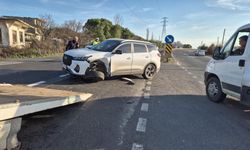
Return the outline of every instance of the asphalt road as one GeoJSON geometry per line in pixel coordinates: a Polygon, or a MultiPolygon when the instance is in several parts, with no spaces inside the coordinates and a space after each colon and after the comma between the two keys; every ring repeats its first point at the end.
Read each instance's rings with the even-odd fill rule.
{"type": "Polygon", "coordinates": [[[146,149],[144,150],[187,149],[198,150],[205,149],[209,150],[213,149],[230,150],[248,150],[250,146],[250,142],[248,138],[250,134],[250,108],[242,105],[232,99],[228,99],[223,104],[218,104],[211,102],[206,98],[204,90],[203,78],[204,70],[209,58],[200,56],[193,56],[192,51],[186,50],[174,50],[175,62],[167,63],[162,64],[161,70],[157,76],[151,81],[146,81],[140,76],[127,76],[135,81],[135,85],[128,84],[119,77],[115,77],[98,83],[90,83],[81,79],[73,79],[68,76],[60,76],[66,74],[61,71],[59,58],[51,58],[51,60],[38,60],[26,61],[14,64],[6,65],[6,63],[0,63],[0,83],[2,82],[27,85],[35,82],[44,81],[44,83],[36,86],[50,88],[93,93],[94,95],[90,100],[82,104],[78,104],[62,108],[42,112],[26,116],[23,119],[22,129],[19,134],[18,137],[22,143],[22,149],[26,150],[47,149],[51,150],[62,149],[69,150],[73,149],[86,150],[114,150],[118,149],[125,150],[130,149],[137,150],[146,149]]]}

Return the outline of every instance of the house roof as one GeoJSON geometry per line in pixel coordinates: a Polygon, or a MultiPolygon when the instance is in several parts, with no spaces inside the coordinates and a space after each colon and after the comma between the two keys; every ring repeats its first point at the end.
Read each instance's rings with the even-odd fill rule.
{"type": "Polygon", "coordinates": [[[35,21],[33,20],[37,20],[41,22],[46,22],[43,20],[38,18],[26,17],[12,16],[3,16],[3,17],[11,19],[16,19],[21,20],[34,27],[41,27],[33,22],[35,21]]]}
{"type": "Polygon", "coordinates": [[[20,23],[26,27],[28,28],[32,28],[34,27],[29,24],[19,19],[12,18],[4,17],[0,17],[0,22],[1,20],[4,21],[16,21],[20,23]]]}

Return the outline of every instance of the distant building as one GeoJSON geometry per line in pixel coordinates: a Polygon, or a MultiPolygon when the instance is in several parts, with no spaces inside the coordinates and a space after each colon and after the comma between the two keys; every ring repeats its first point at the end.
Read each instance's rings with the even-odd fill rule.
{"type": "Polygon", "coordinates": [[[40,19],[36,18],[24,17],[4,16],[2,17],[0,17],[0,46],[5,47],[18,47],[18,48],[26,46],[27,44],[31,42],[32,39],[42,40],[43,35],[42,32],[42,24],[44,21],[40,19]]]}

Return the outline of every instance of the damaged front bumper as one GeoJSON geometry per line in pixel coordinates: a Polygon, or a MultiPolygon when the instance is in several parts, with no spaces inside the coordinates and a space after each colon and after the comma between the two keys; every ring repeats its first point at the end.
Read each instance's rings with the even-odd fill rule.
{"type": "Polygon", "coordinates": [[[84,76],[86,74],[86,70],[88,69],[90,65],[89,62],[85,61],[80,61],[72,60],[72,63],[69,65],[62,64],[62,69],[73,75],[82,76],[84,76]]]}

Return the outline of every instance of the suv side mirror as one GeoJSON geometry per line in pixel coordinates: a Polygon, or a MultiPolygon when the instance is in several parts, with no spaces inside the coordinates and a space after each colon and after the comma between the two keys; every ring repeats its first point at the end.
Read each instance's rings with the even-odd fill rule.
{"type": "Polygon", "coordinates": [[[221,52],[220,54],[221,47],[217,47],[217,49],[216,47],[213,53],[213,59],[217,60],[220,59],[221,59],[221,52]]]}
{"type": "Polygon", "coordinates": [[[116,50],[116,51],[111,54],[122,54],[122,51],[120,50],[116,50]]]}

